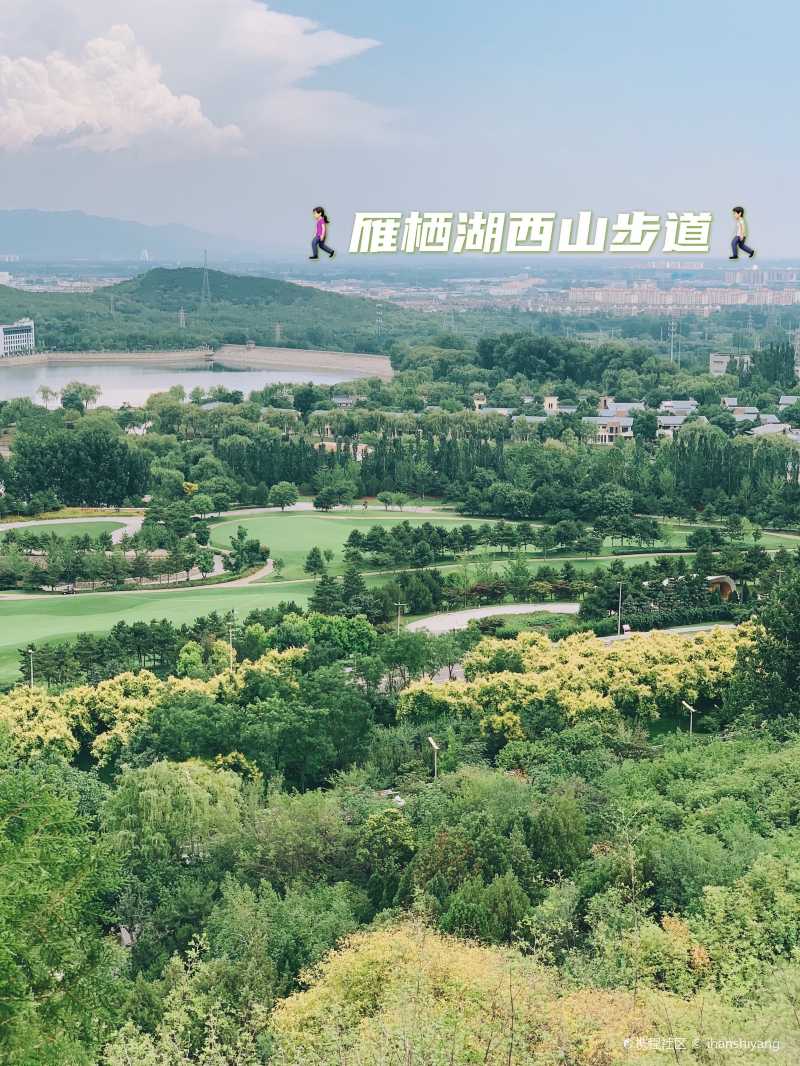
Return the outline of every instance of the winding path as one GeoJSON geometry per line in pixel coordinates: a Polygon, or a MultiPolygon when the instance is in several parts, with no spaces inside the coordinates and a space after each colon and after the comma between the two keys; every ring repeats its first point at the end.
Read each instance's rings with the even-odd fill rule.
{"type": "Polygon", "coordinates": [[[123,516],[110,513],[106,516],[96,515],[83,517],[26,520],[0,523],[0,533],[15,529],[25,529],[40,526],[98,523],[107,524],[111,522],[120,523],[120,527],[111,533],[112,543],[119,544],[126,535],[132,536],[140,530],[143,523],[143,515],[123,516]]]}
{"type": "MultiPolygon", "coordinates": [[[[112,543],[120,545],[125,537],[134,535],[140,531],[144,520],[144,515],[123,516],[110,513],[106,515],[94,515],[63,518],[24,520],[0,523],[0,534],[9,530],[39,527],[43,526],[118,522],[120,527],[111,533],[112,543]]],[[[273,560],[269,559],[263,567],[248,575],[210,586],[200,580],[193,584],[170,588],[169,583],[147,588],[134,587],[108,590],[105,595],[121,595],[151,593],[161,593],[166,589],[175,592],[195,591],[199,588],[223,586],[227,589],[247,586],[261,581],[273,572],[273,560]]],[[[221,512],[213,517],[230,521],[265,514],[281,513],[281,507],[255,507],[221,512]]],[[[27,600],[51,598],[53,594],[35,593],[6,592],[0,594],[0,600],[27,600]]],[[[315,510],[312,501],[299,501],[293,505],[286,507],[285,511],[307,512],[315,510]]],[[[441,508],[418,506],[405,507],[407,512],[441,514],[441,508]]],[[[212,577],[224,572],[221,555],[215,553],[212,577]]],[[[381,513],[387,512],[384,507],[369,506],[366,511],[381,513]]],[[[350,517],[350,510],[337,515],[326,512],[316,512],[334,517],[350,517]]],[[[364,508],[352,508],[356,515],[363,513],[364,508]]],[[[403,512],[394,510],[391,514],[400,516],[403,512]]]]}
{"type": "MultiPolygon", "coordinates": [[[[10,530],[31,528],[44,526],[97,523],[118,523],[120,527],[112,532],[112,543],[121,543],[126,535],[131,536],[139,532],[144,520],[144,515],[120,515],[110,512],[106,514],[98,514],[65,518],[36,519],[0,522],[0,534],[10,530]]],[[[224,511],[211,516],[215,519],[234,520],[239,517],[248,517],[281,513],[282,509],[278,507],[254,507],[224,511]]],[[[441,507],[407,506],[402,510],[387,510],[382,506],[371,505],[366,509],[368,513],[372,512],[400,518],[404,513],[421,513],[442,514],[446,517],[450,517],[450,512],[443,512],[441,507]]],[[[302,512],[315,511],[312,501],[300,501],[285,508],[286,512],[302,512]]],[[[333,517],[352,517],[351,511],[357,515],[363,512],[364,508],[352,508],[338,513],[316,511],[316,513],[333,517]]],[[[460,517],[453,512],[451,517],[460,517]]]]}

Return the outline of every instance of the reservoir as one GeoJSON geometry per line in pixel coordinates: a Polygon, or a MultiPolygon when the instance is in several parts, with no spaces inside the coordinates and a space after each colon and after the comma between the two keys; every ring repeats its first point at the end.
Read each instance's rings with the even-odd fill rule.
{"type": "MultiPolygon", "coordinates": [[[[103,363],[96,355],[85,362],[79,354],[71,364],[63,355],[55,364],[40,363],[5,365],[0,360],[0,401],[24,396],[42,404],[40,389],[48,388],[58,393],[69,383],[77,381],[101,389],[97,405],[117,408],[125,404],[139,406],[153,393],[165,391],[174,386],[182,386],[187,395],[197,386],[207,392],[215,386],[241,391],[246,398],[250,392],[278,382],[296,383],[309,381],[324,386],[368,376],[391,376],[388,360],[380,356],[352,356],[342,353],[293,350],[261,349],[263,366],[236,369],[219,365],[213,369],[185,366],[167,366],[154,364],[152,360],[137,363],[135,355],[128,363],[120,353],[103,363]],[[273,359],[266,353],[277,353],[273,359]]],[[[50,407],[57,401],[49,400],[50,407]]]]}

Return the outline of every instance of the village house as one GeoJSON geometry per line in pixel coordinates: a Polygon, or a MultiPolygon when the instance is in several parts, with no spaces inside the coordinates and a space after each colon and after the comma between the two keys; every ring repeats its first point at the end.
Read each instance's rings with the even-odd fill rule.
{"type": "Polygon", "coordinates": [[[646,404],[642,401],[615,401],[613,397],[603,396],[598,403],[598,415],[605,416],[629,416],[636,412],[641,412],[646,410],[646,404]]]}
{"type": "Polygon", "coordinates": [[[633,418],[629,416],[610,415],[612,416],[583,416],[582,422],[593,429],[593,443],[600,445],[613,445],[616,441],[633,439],[633,418]]]}
{"type": "Polygon", "coordinates": [[[560,415],[571,415],[576,413],[577,409],[577,404],[566,402],[562,403],[557,396],[545,396],[543,399],[543,406],[545,413],[549,417],[554,417],[560,415]]]}
{"type": "Polygon", "coordinates": [[[680,400],[670,399],[662,401],[658,409],[659,413],[670,415],[689,415],[695,413],[699,405],[695,399],[690,398],[686,400],[680,400]]]}

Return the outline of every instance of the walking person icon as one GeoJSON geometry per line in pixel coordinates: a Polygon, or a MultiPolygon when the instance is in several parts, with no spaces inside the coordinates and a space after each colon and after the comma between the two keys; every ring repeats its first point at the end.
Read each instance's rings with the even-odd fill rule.
{"type": "Polygon", "coordinates": [[[319,250],[326,252],[330,259],[334,257],[335,251],[326,244],[327,232],[330,221],[323,207],[318,206],[313,209],[313,214],[316,221],[316,229],[314,238],[312,240],[312,254],[308,257],[315,260],[319,258],[319,250]]]}
{"type": "Polygon", "coordinates": [[[751,248],[746,244],[747,232],[747,225],[745,219],[745,212],[743,206],[737,206],[733,208],[733,216],[735,221],[736,229],[735,234],[731,243],[732,253],[728,258],[734,260],[739,258],[739,249],[746,253],[752,258],[755,254],[755,250],[751,248]]]}

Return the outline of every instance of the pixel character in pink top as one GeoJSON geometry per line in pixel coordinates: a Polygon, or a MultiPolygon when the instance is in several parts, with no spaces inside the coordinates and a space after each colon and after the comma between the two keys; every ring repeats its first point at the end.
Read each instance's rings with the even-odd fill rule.
{"type": "Polygon", "coordinates": [[[335,251],[326,244],[327,228],[329,224],[329,220],[323,207],[319,206],[313,209],[313,214],[316,220],[316,230],[314,238],[312,240],[312,255],[308,257],[315,260],[319,258],[319,250],[327,252],[330,259],[334,257],[335,251]]]}

